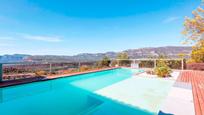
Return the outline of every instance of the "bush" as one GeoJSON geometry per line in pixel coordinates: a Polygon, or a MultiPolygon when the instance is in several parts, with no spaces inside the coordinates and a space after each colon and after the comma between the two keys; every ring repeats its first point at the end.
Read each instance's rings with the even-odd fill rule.
{"type": "Polygon", "coordinates": [[[47,74],[47,72],[42,70],[38,71],[36,71],[35,74],[37,76],[43,76],[47,74]]]}
{"type": "Polygon", "coordinates": [[[87,66],[84,65],[80,67],[80,71],[83,71],[81,72],[89,70],[90,68],[87,66]]]}
{"type": "Polygon", "coordinates": [[[170,68],[166,66],[159,66],[161,67],[156,67],[154,71],[156,75],[158,75],[160,77],[166,77],[170,76],[171,71],[172,72],[170,68]]]}
{"type": "Polygon", "coordinates": [[[172,72],[168,65],[167,65],[166,61],[162,60],[165,58],[161,57],[160,60],[157,61],[157,66],[154,71],[156,75],[158,75],[160,77],[166,77],[170,76],[171,71],[172,72]]]}
{"type": "Polygon", "coordinates": [[[54,75],[58,73],[55,71],[53,71],[50,73],[48,74],[54,75]]]}

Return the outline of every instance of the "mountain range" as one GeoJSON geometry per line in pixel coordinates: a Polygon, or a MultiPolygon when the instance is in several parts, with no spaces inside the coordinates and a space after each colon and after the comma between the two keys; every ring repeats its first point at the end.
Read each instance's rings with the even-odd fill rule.
{"type": "MultiPolygon", "coordinates": [[[[82,53],[77,55],[69,56],[65,56],[47,55],[32,55],[22,54],[4,55],[0,56],[0,63],[7,63],[26,62],[69,62],[88,61],[96,61],[100,60],[105,56],[107,56],[112,59],[116,58],[119,52],[108,52],[104,53],[82,53]]],[[[150,47],[134,49],[125,50],[120,52],[124,52],[128,53],[129,57],[132,58],[144,58],[153,57],[157,57],[160,55],[164,55],[170,58],[177,58],[180,53],[185,54],[187,58],[191,52],[192,48],[191,47],[183,46],[167,46],[163,47],[150,47]]]]}

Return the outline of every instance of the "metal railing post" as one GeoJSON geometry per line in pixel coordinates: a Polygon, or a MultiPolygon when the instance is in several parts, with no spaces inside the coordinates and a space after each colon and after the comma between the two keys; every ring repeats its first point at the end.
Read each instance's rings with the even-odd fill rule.
{"type": "Polygon", "coordinates": [[[80,71],[81,64],[82,63],[78,62],[78,71],[80,71]]]}
{"type": "Polygon", "coordinates": [[[50,65],[49,70],[50,75],[52,72],[52,63],[48,64],[50,65]]]}
{"type": "Polygon", "coordinates": [[[0,63],[0,82],[4,81],[3,80],[3,64],[0,63]]]}

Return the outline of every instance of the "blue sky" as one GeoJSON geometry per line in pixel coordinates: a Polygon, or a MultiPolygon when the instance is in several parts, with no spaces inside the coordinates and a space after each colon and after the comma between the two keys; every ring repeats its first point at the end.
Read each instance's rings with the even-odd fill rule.
{"type": "Polygon", "coordinates": [[[140,48],[144,47],[173,46],[181,45],[181,41],[184,39],[181,33],[183,26],[183,21],[185,16],[191,16],[191,11],[199,6],[201,0],[11,0],[0,0],[0,55],[7,54],[22,53],[20,54],[47,55],[72,55],[80,53],[94,53],[112,51],[120,51],[128,49],[140,48]]]}

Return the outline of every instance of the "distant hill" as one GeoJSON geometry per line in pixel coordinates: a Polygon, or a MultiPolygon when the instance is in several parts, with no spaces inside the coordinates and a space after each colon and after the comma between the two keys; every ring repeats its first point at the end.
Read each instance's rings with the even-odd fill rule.
{"type": "Polygon", "coordinates": [[[127,52],[130,57],[133,58],[145,58],[153,56],[156,57],[160,55],[164,55],[170,57],[170,58],[174,58],[178,57],[178,54],[183,53],[189,55],[191,53],[192,49],[191,47],[187,47],[175,46],[168,46],[164,47],[151,47],[147,48],[131,49],[124,51],[127,52]]]}
{"type": "Polygon", "coordinates": [[[14,54],[12,55],[6,55],[0,56],[0,63],[4,63],[17,62],[24,62],[25,59],[31,55],[21,54],[14,54]]]}
{"type": "MultiPolygon", "coordinates": [[[[22,54],[6,55],[0,56],[0,63],[19,62],[67,62],[86,61],[96,61],[100,60],[105,56],[107,56],[113,59],[113,58],[117,58],[116,57],[119,52],[108,52],[104,53],[84,53],[72,56],[65,56],[47,55],[33,55],[35,56],[22,54]]],[[[151,47],[135,49],[131,49],[123,51],[121,52],[127,52],[130,58],[141,58],[156,57],[162,54],[163,55],[165,55],[171,58],[175,58],[178,57],[178,54],[183,53],[188,55],[190,54],[192,49],[191,47],[175,46],[167,46],[165,47],[151,47]]]]}

